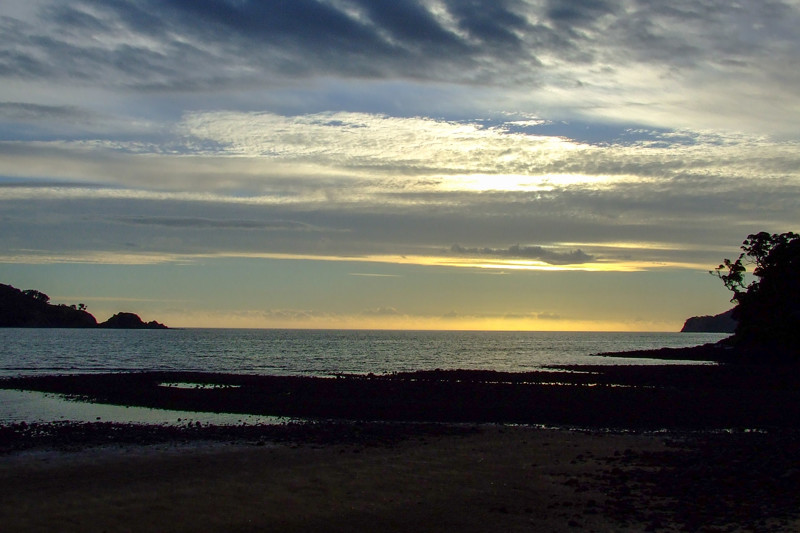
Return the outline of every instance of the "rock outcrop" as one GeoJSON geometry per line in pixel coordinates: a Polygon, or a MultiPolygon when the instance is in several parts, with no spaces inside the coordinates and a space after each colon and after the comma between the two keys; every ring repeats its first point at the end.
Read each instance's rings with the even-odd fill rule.
{"type": "Polygon", "coordinates": [[[165,325],[155,321],[145,322],[136,314],[127,312],[121,312],[114,315],[106,321],[97,326],[101,328],[118,329],[168,329],[165,325]]]}

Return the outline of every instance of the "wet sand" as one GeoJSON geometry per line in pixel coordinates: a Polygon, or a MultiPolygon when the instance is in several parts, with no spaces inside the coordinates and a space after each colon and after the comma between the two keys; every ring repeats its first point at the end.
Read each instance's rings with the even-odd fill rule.
{"type": "Polygon", "coordinates": [[[4,531],[595,531],[791,531],[800,528],[798,442],[797,437],[760,434],[618,434],[484,425],[443,432],[410,432],[389,437],[366,423],[360,432],[319,439],[289,439],[279,444],[252,440],[210,441],[176,440],[149,445],[129,444],[59,451],[36,449],[5,455],[0,462],[0,513],[4,531]]]}
{"type": "Polygon", "coordinates": [[[164,407],[327,417],[336,414],[341,420],[266,426],[138,426],[106,423],[23,425],[0,427],[0,517],[4,531],[785,531],[800,530],[800,446],[797,373],[788,370],[668,366],[662,367],[586,367],[571,373],[422,372],[384,376],[345,376],[330,379],[171,373],[46,377],[3,383],[2,386],[75,394],[92,400],[164,407]],[[560,424],[560,430],[518,424],[560,424]]]}

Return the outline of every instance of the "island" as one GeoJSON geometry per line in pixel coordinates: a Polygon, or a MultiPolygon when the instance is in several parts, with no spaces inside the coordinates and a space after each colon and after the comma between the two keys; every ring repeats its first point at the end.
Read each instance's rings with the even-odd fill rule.
{"type": "Polygon", "coordinates": [[[116,314],[104,322],[99,323],[93,315],[87,311],[84,304],[71,305],[59,304],[51,304],[49,296],[37,290],[29,289],[23,291],[7,284],[0,284],[0,327],[47,328],[96,328],[119,329],[168,329],[165,325],[155,321],[145,322],[137,315],[133,313],[123,312],[116,314]]]}
{"type": "Polygon", "coordinates": [[[117,329],[168,329],[167,326],[156,321],[144,322],[137,314],[126,312],[121,312],[114,315],[105,322],[98,324],[98,328],[117,329]]]}

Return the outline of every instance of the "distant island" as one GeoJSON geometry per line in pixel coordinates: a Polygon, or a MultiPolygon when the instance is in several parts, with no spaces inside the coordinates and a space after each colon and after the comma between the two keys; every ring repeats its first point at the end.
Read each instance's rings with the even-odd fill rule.
{"type": "Polygon", "coordinates": [[[114,315],[105,322],[98,324],[98,328],[117,329],[169,329],[165,325],[155,321],[145,322],[136,314],[128,312],[121,312],[114,315]]]}
{"type": "Polygon", "coordinates": [[[73,305],[51,304],[47,295],[37,290],[21,290],[9,285],[0,284],[0,327],[51,328],[96,328],[119,329],[168,329],[165,325],[155,321],[145,322],[137,315],[133,313],[123,312],[117,313],[104,322],[98,323],[95,317],[87,311],[84,304],[73,305]]]}
{"type": "Polygon", "coordinates": [[[733,317],[733,309],[712,316],[708,315],[692,317],[686,320],[680,332],[703,333],[735,333],[737,322],[733,317]]]}

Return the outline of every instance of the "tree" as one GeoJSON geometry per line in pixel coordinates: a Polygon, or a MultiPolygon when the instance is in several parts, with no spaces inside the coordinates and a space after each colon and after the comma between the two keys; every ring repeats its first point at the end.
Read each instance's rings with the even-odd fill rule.
{"type": "Polygon", "coordinates": [[[735,261],[726,259],[714,272],[733,293],[731,301],[736,303],[733,316],[739,322],[733,340],[735,346],[751,352],[756,349],[766,354],[782,358],[800,358],[800,235],[792,232],[777,234],[762,232],[747,236],[741,247],[742,252],[735,261]],[[746,285],[747,266],[752,266],[752,276],[756,279],[746,285]]]}
{"type": "Polygon", "coordinates": [[[28,289],[22,291],[22,293],[38,301],[45,303],[49,303],[51,297],[37,290],[28,289]]]}

